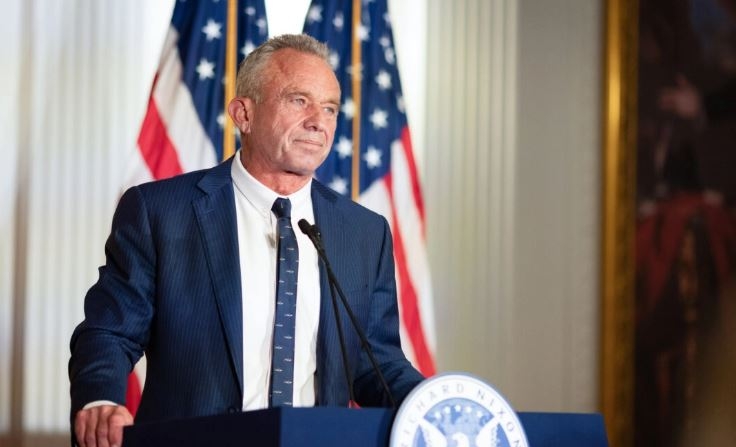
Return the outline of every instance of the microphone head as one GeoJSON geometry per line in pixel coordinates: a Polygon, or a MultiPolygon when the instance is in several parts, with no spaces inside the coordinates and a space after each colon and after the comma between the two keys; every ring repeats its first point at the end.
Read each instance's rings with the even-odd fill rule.
{"type": "Polygon", "coordinates": [[[307,219],[301,219],[298,221],[298,225],[300,229],[305,235],[310,236],[311,236],[313,227],[305,220],[307,219]]]}
{"type": "Polygon", "coordinates": [[[316,225],[312,225],[308,223],[305,219],[301,219],[297,222],[300,229],[311,241],[320,255],[323,256],[324,249],[322,245],[320,233],[316,225]]]}

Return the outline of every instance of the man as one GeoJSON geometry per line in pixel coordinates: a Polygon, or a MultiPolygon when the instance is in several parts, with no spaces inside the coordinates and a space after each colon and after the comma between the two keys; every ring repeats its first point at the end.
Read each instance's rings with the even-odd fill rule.
{"type": "MultiPolygon", "coordinates": [[[[85,320],[76,328],[71,341],[70,373],[74,433],[81,446],[122,444],[122,426],[133,422],[123,405],[127,374],[145,350],[147,357],[147,378],[136,421],[142,422],[225,413],[276,406],[348,405],[349,397],[326,274],[309,239],[298,230],[290,234],[301,218],[318,225],[326,253],[368,338],[394,398],[399,401],[424,378],[409,364],[400,348],[391,235],[385,219],[335,193],[311,178],[332,147],[341,90],[327,60],[327,47],[306,35],[285,35],[270,40],[251,53],[238,70],[237,97],[230,102],[227,110],[241,133],[242,149],[232,158],[217,167],[131,188],[121,197],[106,246],[107,262],[85,300],[85,320]],[[296,297],[296,311],[284,314],[278,310],[288,295],[296,297]],[[283,371],[276,360],[293,363],[293,376],[276,380],[283,371]],[[283,338],[293,345],[293,355],[281,360],[282,347],[276,340],[283,338]],[[283,317],[296,319],[293,335],[283,335],[283,317]],[[288,272],[298,276],[292,280],[283,278],[288,272]],[[290,218],[280,215],[291,207],[290,218]]],[[[352,330],[345,330],[355,401],[361,406],[386,406],[390,402],[352,330]]]]}

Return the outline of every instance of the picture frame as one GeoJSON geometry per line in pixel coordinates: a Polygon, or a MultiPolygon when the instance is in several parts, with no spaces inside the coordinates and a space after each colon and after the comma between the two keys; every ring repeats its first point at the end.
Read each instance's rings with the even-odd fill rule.
{"type": "Polygon", "coordinates": [[[628,446],[633,444],[635,285],[634,259],[636,151],[638,4],[638,0],[606,0],[605,15],[603,106],[602,208],[601,267],[601,352],[600,375],[600,407],[605,420],[610,446],[628,446]]]}
{"type": "Polygon", "coordinates": [[[719,378],[725,365],[736,363],[728,334],[736,329],[736,319],[729,310],[736,296],[736,179],[732,174],[736,159],[733,142],[736,138],[736,1],[697,0],[687,1],[635,0],[607,0],[605,11],[602,187],[600,408],[604,415],[611,445],[690,445],[707,434],[723,441],[735,430],[728,424],[717,425],[721,414],[736,414],[736,406],[722,397],[730,385],[719,378]]]}

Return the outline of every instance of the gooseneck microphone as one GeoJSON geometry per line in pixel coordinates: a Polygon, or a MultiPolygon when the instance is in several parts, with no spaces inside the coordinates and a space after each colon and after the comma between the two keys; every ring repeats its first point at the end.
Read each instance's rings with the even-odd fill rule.
{"type": "Polygon", "coordinates": [[[360,340],[363,349],[368,356],[372,366],[382,385],[390,401],[392,408],[396,409],[396,402],[374,356],[372,348],[365,334],[349,304],[333,271],[325,252],[320,233],[316,225],[312,225],[304,219],[299,219],[298,224],[301,231],[309,237],[325,267],[331,291],[332,304],[337,326],[340,345],[346,377],[348,383],[350,400],[355,403],[353,388],[353,382],[348,360],[347,352],[341,320],[335,295],[336,291],[350,320],[352,325],[360,340]]]}

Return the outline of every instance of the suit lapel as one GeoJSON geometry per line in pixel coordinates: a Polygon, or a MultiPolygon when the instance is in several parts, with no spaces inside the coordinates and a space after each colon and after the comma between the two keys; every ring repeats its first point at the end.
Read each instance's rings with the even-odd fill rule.
{"type": "MultiPolygon", "coordinates": [[[[317,405],[344,405],[347,401],[347,390],[342,365],[339,360],[341,355],[332,305],[332,300],[328,278],[324,265],[320,261],[320,319],[318,331],[317,356],[317,405]]],[[[315,180],[312,187],[312,200],[315,219],[315,223],[320,230],[321,236],[327,257],[331,261],[345,255],[345,227],[342,223],[343,218],[335,203],[337,197],[335,193],[325,187],[315,180]]]]}
{"type": "Polygon", "coordinates": [[[211,277],[220,317],[229,350],[233,368],[236,374],[242,398],[243,392],[243,364],[242,297],[236,212],[230,171],[232,157],[225,162],[210,170],[200,181],[198,185],[205,195],[193,201],[194,211],[197,217],[208,269],[211,277]]]}

